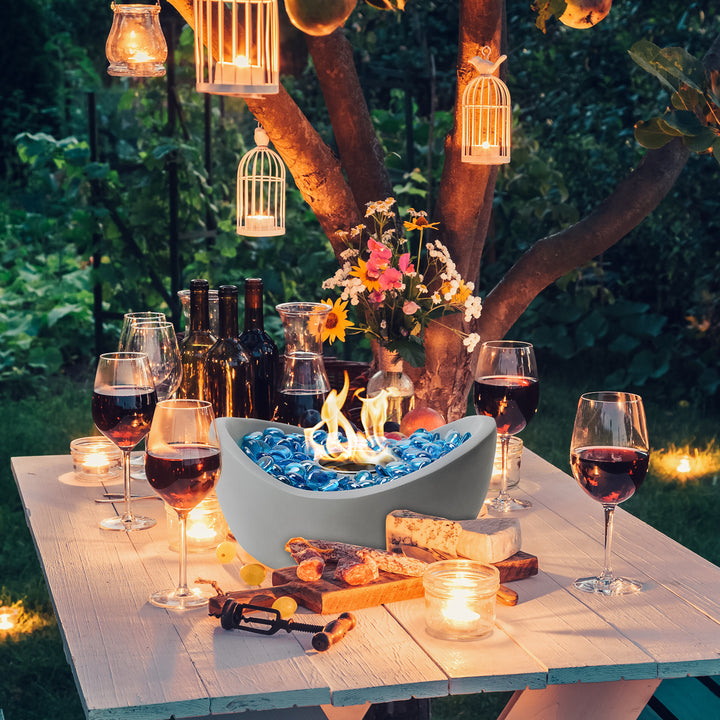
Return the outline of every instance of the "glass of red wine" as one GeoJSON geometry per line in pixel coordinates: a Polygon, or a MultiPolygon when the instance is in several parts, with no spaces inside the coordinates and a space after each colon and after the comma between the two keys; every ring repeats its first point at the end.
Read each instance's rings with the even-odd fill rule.
{"type": "Polygon", "coordinates": [[[156,524],[156,519],[133,514],[131,507],[130,476],[130,454],[134,447],[149,433],[157,398],[147,354],[135,352],[116,352],[101,355],[97,366],[92,401],[92,418],[98,430],[122,451],[124,487],[124,513],[105,519],[100,522],[101,528],[111,530],[138,530],[150,528],[156,524]]]}
{"type": "Polygon", "coordinates": [[[146,474],[149,484],[162,499],[175,510],[179,519],[179,580],[177,588],[158,591],[150,595],[150,602],[156,606],[180,610],[204,607],[211,593],[198,587],[189,587],[187,581],[187,553],[186,522],[188,514],[214,488],[219,477],[221,465],[220,451],[212,405],[206,401],[191,399],[162,400],[157,406],[147,441],[146,474]]]}
{"type": "Polygon", "coordinates": [[[473,396],[476,414],[494,417],[501,443],[501,486],[499,494],[487,503],[490,510],[501,513],[530,508],[533,503],[510,496],[507,490],[508,449],[511,436],[521,431],[533,417],[537,408],[539,397],[538,373],[533,346],[525,341],[485,341],[480,348],[474,383],[473,396]]]}
{"type": "Polygon", "coordinates": [[[603,391],[583,394],[579,401],[574,424],[570,453],[570,461],[573,473],[580,487],[591,497],[603,505],[605,522],[605,544],[604,567],[600,576],[576,579],[574,586],[581,591],[611,595],[634,593],[640,591],[642,586],[638,581],[614,576],[611,563],[614,511],[617,504],[630,498],[640,486],[645,476],[649,461],[649,447],[644,407],[640,396],[632,393],[603,391]]]}

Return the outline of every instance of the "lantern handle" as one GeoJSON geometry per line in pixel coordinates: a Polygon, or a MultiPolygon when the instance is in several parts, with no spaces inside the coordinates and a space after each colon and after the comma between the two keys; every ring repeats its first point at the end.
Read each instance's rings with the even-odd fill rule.
{"type": "Polygon", "coordinates": [[[267,147],[269,144],[269,137],[267,133],[259,123],[254,132],[254,140],[256,145],[260,147],[267,147]]]}
{"type": "MultiPolygon", "coordinates": [[[[502,63],[507,59],[507,55],[500,55],[494,63],[488,59],[475,56],[469,60],[469,63],[473,65],[480,75],[492,75],[502,63]]],[[[487,50],[487,53],[484,52],[485,56],[489,55],[489,48],[486,46],[483,51],[487,50]]]]}

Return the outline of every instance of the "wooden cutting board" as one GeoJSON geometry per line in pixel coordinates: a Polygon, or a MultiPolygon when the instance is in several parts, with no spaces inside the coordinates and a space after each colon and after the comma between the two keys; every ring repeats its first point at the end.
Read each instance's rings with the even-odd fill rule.
{"type": "MultiPolygon", "coordinates": [[[[371,607],[396,601],[418,598],[424,596],[422,577],[407,577],[380,571],[380,579],[361,586],[352,586],[333,578],[334,566],[326,567],[321,579],[312,582],[300,581],[296,574],[297,565],[273,571],[272,578],[273,587],[227,593],[231,597],[241,602],[250,602],[262,597],[276,598],[282,596],[291,596],[301,605],[316,613],[330,614],[371,607]]],[[[521,551],[506,560],[495,564],[500,572],[500,582],[504,583],[534,575],[538,573],[538,561],[536,556],[521,551]]]]}

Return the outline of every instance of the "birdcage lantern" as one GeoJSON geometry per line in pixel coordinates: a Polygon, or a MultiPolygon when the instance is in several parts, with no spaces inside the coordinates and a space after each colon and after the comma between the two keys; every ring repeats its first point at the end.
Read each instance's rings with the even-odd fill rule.
{"type": "Polygon", "coordinates": [[[484,47],[482,53],[483,57],[475,56],[469,61],[480,74],[467,85],[463,94],[462,107],[462,161],[475,164],[494,165],[504,164],[510,162],[511,104],[509,90],[503,81],[492,75],[506,58],[503,54],[494,63],[489,60],[490,48],[484,47]]]}
{"type": "Polygon", "coordinates": [[[263,128],[258,126],[255,131],[255,139],[256,147],[245,154],[238,167],[237,188],[237,234],[254,237],[283,235],[285,231],[285,202],[286,172],[284,164],[279,155],[268,147],[269,139],[263,128]]]}
{"type": "Polygon", "coordinates": [[[132,4],[110,4],[113,11],[113,22],[106,43],[106,55],[109,62],[108,74],[113,76],[136,77],[159,77],[165,75],[165,63],[168,51],[167,44],[159,23],[160,3],[154,5],[132,4]]]}
{"type": "Polygon", "coordinates": [[[197,92],[248,97],[258,97],[279,92],[279,27],[278,0],[194,0],[196,84],[197,92]]]}

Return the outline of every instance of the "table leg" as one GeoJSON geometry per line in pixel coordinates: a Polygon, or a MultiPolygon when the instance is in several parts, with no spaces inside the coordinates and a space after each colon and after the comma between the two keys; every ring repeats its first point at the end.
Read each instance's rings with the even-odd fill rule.
{"type": "Polygon", "coordinates": [[[322,710],[329,720],[362,720],[370,707],[370,703],[366,703],[362,705],[339,707],[328,705],[324,705],[320,706],[322,710]]]}
{"type": "Polygon", "coordinates": [[[497,720],[576,720],[581,717],[585,720],[636,720],[660,683],[660,679],[649,679],[592,683],[580,683],[569,685],[551,685],[541,689],[527,689],[514,694],[497,720]]]}

